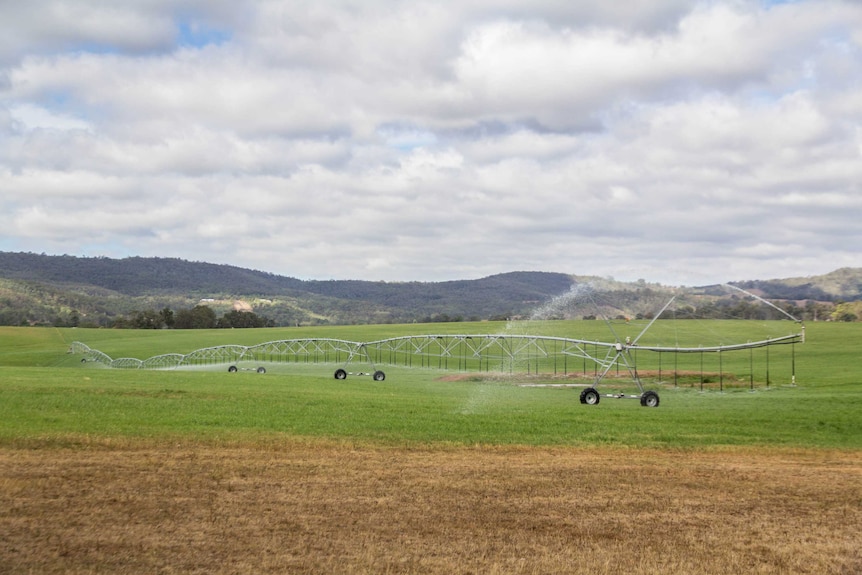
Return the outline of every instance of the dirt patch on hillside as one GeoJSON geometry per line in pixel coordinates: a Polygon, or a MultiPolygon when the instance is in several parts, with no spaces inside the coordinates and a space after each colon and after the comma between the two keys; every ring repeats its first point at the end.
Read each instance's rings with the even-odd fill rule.
{"type": "Polygon", "coordinates": [[[0,449],[0,573],[202,573],[666,573],[783,573],[848,574],[862,572],[862,458],[856,452],[766,451],[680,452],[559,448],[382,448],[293,440],[278,444],[231,446],[97,444],[74,448],[0,449]]]}

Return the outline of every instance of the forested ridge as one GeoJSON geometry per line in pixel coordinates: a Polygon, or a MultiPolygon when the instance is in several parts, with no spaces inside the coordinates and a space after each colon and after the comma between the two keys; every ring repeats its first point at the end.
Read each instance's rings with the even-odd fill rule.
{"type": "Polygon", "coordinates": [[[0,252],[0,324],[39,323],[56,323],[74,311],[97,325],[106,325],[111,318],[130,314],[134,311],[190,308],[203,301],[221,312],[226,311],[238,300],[248,302],[277,325],[293,325],[307,323],[372,323],[496,319],[526,313],[532,307],[569,289],[574,279],[566,274],[538,272],[516,272],[479,279],[444,282],[379,282],[352,280],[304,280],[233,266],[166,258],[133,257],[120,259],[0,252]]]}
{"type": "MultiPolygon", "coordinates": [[[[270,325],[391,323],[501,319],[526,316],[546,301],[569,291],[576,284],[591,281],[591,277],[546,272],[522,271],[499,274],[480,279],[439,282],[380,282],[353,280],[306,280],[228,265],[194,262],[173,258],[94,258],[0,251],[0,325],[40,325],[129,326],[129,321],[152,322],[158,313],[190,311],[202,304],[219,314],[227,327],[240,320],[237,311],[252,311],[270,325]]],[[[766,298],[791,302],[795,310],[820,320],[839,311],[845,320],[862,318],[862,268],[843,268],[822,276],[781,280],[750,280],[733,283],[766,298]]],[[[616,286],[630,300],[659,299],[664,287],[641,282],[616,286]]],[[[735,312],[743,316],[747,311],[741,308],[735,312]]]]}

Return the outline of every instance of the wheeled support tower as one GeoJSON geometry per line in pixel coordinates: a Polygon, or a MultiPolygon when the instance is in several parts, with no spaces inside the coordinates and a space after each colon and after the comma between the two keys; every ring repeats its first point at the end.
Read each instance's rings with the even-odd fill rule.
{"type": "Polygon", "coordinates": [[[365,376],[370,375],[374,381],[385,381],[385,372],[376,368],[365,343],[359,343],[351,349],[343,367],[338,369],[334,373],[335,380],[344,380],[349,375],[365,376]],[[366,359],[371,366],[373,372],[359,372],[353,373],[346,370],[347,367],[356,355],[363,353],[366,359]]]}
{"type": "Polygon", "coordinates": [[[658,407],[660,402],[659,394],[652,390],[645,390],[643,384],[640,379],[628,345],[619,342],[613,347],[614,354],[606,358],[604,370],[596,378],[592,386],[581,391],[580,398],[580,403],[587,405],[598,405],[602,396],[596,387],[617,362],[622,362],[626,367],[639,390],[640,394],[604,394],[605,397],[620,399],[639,399],[642,406],[649,407],[658,407]]]}

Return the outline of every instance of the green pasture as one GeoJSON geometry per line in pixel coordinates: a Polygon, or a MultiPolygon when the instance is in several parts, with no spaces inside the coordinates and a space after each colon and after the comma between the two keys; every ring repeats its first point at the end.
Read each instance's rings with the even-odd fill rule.
{"type": "MultiPolygon", "coordinates": [[[[609,329],[621,338],[638,336],[646,323],[622,322],[609,326],[599,321],[549,321],[534,324],[501,322],[290,328],[253,330],[169,331],[31,328],[0,328],[0,444],[9,446],[86,445],[112,439],[185,440],[221,442],[276,441],[281,437],[320,437],[363,444],[407,445],[452,444],[602,445],[691,449],[722,446],[757,446],[862,449],[862,368],[859,364],[862,323],[815,323],[806,326],[806,343],[723,354],[636,354],[638,369],[648,373],[648,386],[662,395],[659,408],[642,408],[637,400],[604,398],[597,407],[579,404],[580,387],[559,387],[561,367],[533,364],[534,373],[517,367],[504,370],[438,369],[430,362],[384,366],[386,381],[357,376],[334,380],[336,364],[294,363],[267,365],[267,373],[228,373],[225,366],[194,370],[110,370],[67,353],[72,341],[80,341],[115,358],[143,358],[225,344],[253,345],[272,340],[323,337],[361,342],[417,334],[526,333],[609,341],[609,329]],[[683,378],[668,375],[676,371],[687,373],[683,378]]],[[[716,321],[700,324],[701,333],[694,333],[695,324],[659,321],[640,340],[643,345],[701,345],[755,340],[785,335],[799,329],[791,322],[716,321]]],[[[595,367],[579,360],[564,365],[567,373],[584,372],[571,382],[586,385],[595,367]]],[[[624,379],[608,381],[605,392],[628,386],[624,379]]],[[[352,371],[368,369],[361,361],[352,371]]]]}

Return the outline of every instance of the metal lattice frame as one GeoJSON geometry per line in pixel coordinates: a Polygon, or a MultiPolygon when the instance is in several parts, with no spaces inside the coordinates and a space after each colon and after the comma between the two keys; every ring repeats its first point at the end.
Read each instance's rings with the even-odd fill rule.
{"type": "Polygon", "coordinates": [[[802,327],[799,333],[738,344],[694,347],[639,345],[639,341],[677,297],[672,297],[635,338],[621,339],[608,319],[604,319],[614,339],[610,342],[548,336],[489,334],[455,335],[411,335],[366,342],[359,342],[326,338],[306,338],[272,341],[252,346],[224,345],[199,349],[187,354],[165,354],[142,360],[131,358],[115,359],[80,342],[73,342],[69,352],[85,355],[83,360],[121,369],[173,369],[230,364],[229,371],[239,371],[239,362],[257,362],[257,373],[267,372],[259,363],[339,363],[344,365],[333,373],[336,379],[347,378],[346,366],[358,358],[370,363],[374,372],[358,375],[372,375],[376,381],[384,381],[385,375],[375,364],[429,368],[433,367],[463,371],[491,371],[538,374],[542,371],[557,374],[562,360],[562,374],[569,374],[569,361],[581,360],[585,377],[588,362],[594,366],[592,386],[581,391],[581,403],[594,405],[599,403],[600,395],[595,388],[615,366],[619,374],[622,367],[639,389],[638,395],[613,394],[608,396],[639,398],[642,406],[653,407],[659,406],[659,395],[654,391],[645,390],[637,366],[637,354],[642,351],[656,354],[658,361],[658,381],[662,380],[662,353],[674,354],[674,385],[677,380],[679,358],[687,354],[700,354],[701,389],[705,381],[704,354],[718,354],[720,384],[723,390],[724,375],[722,354],[749,349],[749,379],[753,390],[754,383],[753,349],[766,347],[766,386],[770,384],[769,361],[769,346],[793,344],[791,358],[791,383],[795,384],[795,343],[804,342],[805,329],[801,321],[769,302],[734,286],[729,286],[770,306],[802,327]]]}
{"type": "Polygon", "coordinates": [[[176,369],[236,364],[241,362],[266,363],[349,364],[356,360],[382,365],[436,368],[464,371],[487,371],[537,373],[541,371],[569,373],[576,360],[593,365],[594,386],[600,383],[614,367],[627,371],[642,393],[643,389],[633,353],[641,352],[688,354],[722,353],[804,341],[804,332],[752,342],[728,345],[688,347],[641,346],[636,343],[608,342],[546,336],[486,334],[454,335],[412,335],[367,342],[325,338],[308,338],[271,341],[252,346],[226,345],[198,349],[187,354],[165,354],[142,360],[131,358],[115,359],[80,342],[73,343],[69,352],[84,355],[83,361],[95,362],[107,367],[123,369],[176,369]]]}

